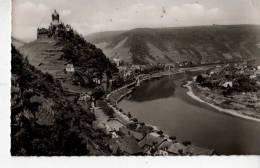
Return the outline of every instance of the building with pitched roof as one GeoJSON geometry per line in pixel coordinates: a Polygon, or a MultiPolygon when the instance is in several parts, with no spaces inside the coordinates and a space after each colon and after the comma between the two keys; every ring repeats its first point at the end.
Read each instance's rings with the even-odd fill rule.
{"type": "Polygon", "coordinates": [[[110,150],[114,153],[112,154],[117,154],[119,152],[124,154],[122,155],[139,155],[143,154],[143,152],[141,148],[139,147],[138,143],[135,138],[134,138],[130,136],[123,136],[125,137],[121,138],[112,139],[109,146],[110,150]]]}
{"type": "Polygon", "coordinates": [[[163,137],[157,133],[153,132],[148,134],[147,134],[143,140],[142,140],[138,143],[141,148],[142,148],[147,145],[150,146],[155,146],[153,145],[160,146],[162,142],[166,141],[166,139],[167,138],[163,137]]]}

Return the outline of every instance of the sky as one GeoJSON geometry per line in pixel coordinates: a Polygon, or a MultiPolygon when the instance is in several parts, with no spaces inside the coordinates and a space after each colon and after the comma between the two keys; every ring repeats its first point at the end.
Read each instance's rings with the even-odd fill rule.
{"type": "Polygon", "coordinates": [[[36,38],[36,32],[38,27],[47,27],[51,21],[51,13],[56,9],[60,14],[60,18],[65,24],[69,24],[80,33],[84,35],[97,32],[119,30],[127,30],[135,28],[139,28],[148,27],[152,28],[159,27],[169,27],[192,26],[202,25],[223,24],[260,24],[260,0],[72,0],[12,0],[12,36],[20,39],[27,40],[36,38]]]}

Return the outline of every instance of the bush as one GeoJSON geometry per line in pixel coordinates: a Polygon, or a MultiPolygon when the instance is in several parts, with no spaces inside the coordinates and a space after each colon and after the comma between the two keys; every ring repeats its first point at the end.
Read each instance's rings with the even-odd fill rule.
{"type": "Polygon", "coordinates": [[[181,149],[179,149],[178,152],[180,155],[183,155],[183,150],[181,149]]]}
{"type": "Polygon", "coordinates": [[[132,121],[134,121],[136,124],[138,121],[138,119],[137,118],[133,118],[132,121]]]}
{"type": "Polygon", "coordinates": [[[177,139],[176,136],[170,136],[169,138],[172,140],[176,140],[177,139]]]}
{"type": "Polygon", "coordinates": [[[145,126],[145,123],[143,122],[138,123],[142,126],[145,126]]]}
{"type": "Polygon", "coordinates": [[[205,79],[202,75],[198,75],[196,79],[196,82],[202,84],[205,80],[205,79]]]}
{"type": "Polygon", "coordinates": [[[135,123],[130,123],[129,125],[128,123],[128,128],[131,129],[136,129],[137,128],[137,124],[135,123]]]}
{"type": "Polygon", "coordinates": [[[184,145],[186,146],[191,145],[191,142],[189,141],[184,141],[183,144],[184,145]]]}
{"type": "Polygon", "coordinates": [[[163,131],[159,130],[161,131],[158,131],[159,136],[160,135],[163,135],[163,131]]]}
{"type": "Polygon", "coordinates": [[[96,99],[100,99],[105,93],[104,89],[101,87],[96,87],[94,90],[93,94],[91,95],[96,99]]]}
{"type": "Polygon", "coordinates": [[[127,113],[128,118],[132,118],[132,116],[130,112],[127,113]]]}

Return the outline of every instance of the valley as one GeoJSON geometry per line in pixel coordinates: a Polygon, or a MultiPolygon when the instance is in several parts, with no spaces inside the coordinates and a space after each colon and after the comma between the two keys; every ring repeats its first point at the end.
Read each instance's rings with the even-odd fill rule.
{"type": "MultiPolygon", "coordinates": [[[[222,149],[235,137],[230,136],[223,146],[213,140],[204,142],[203,131],[211,131],[200,127],[195,127],[197,132],[203,130],[200,137],[194,136],[195,132],[188,131],[186,121],[196,125],[196,120],[209,126],[208,122],[193,114],[193,112],[207,116],[213,121],[220,122],[216,117],[218,111],[189,98],[183,85],[192,78],[193,74],[208,72],[218,67],[240,67],[243,63],[242,76],[246,79],[253,75],[257,78],[256,66],[259,60],[260,27],[255,25],[220,25],[189,27],[163,28],[138,28],[127,31],[117,31],[96,33],[85,37],[77,32],[73,27],[60,21],[58,12],[55,10],[52,15],[52,21],[48,27],[37,28],[37,39],[27,43],[12,37],[12,112],[11,116],[12,124],[12,146],[11,153],[15,156],[29,156],[48,155],[52,156],[91,155],[114,155],[118,156],[141,155],[163,156],[168,155],[213,155],[218,153],[222,154],[245,153],[257,153],[253,145],[240,151],[222,149]],[[172,116],[183,120],[183,125],[176,120],[168,120],[172,116]],[[158,114],[164,114],[166,118],[158,120],[158,114]],[[252,64],[249,73],[244,73],[249,68],[245,65],[252,64]],[[151,110],[151,115],[145,116],[151,110]],[[215,142],[211,145],[211,141],[215,142]]],[[[228,120],[242,124],[253,129],[259,128],[257,124],[248,125],[243,121],[220,115],[224,122],[228,120]]],[[[227,74],[229,80],[238,77],[233,74],[227,74]]],[[[247,87],[241,84],[236,89],[243,89],[247,87]]],[[[257,82],[252,80],[252,87],[257,82]]],[[[258,137],[252,139],[257,142],[258,137]]],[[[221,129],[212,128],[221,132],[221,129]]]]}

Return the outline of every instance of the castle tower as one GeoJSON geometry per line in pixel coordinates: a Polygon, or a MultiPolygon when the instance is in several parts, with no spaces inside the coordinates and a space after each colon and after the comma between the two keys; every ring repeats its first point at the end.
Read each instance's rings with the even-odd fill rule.
{"type": "Polygon", "coordinates": [[[59,15],[57,11],[55,10],[53,14],[52,15],[52,20],[51,24],[54,26],[56,26],[60,24],[59,15]]]}

